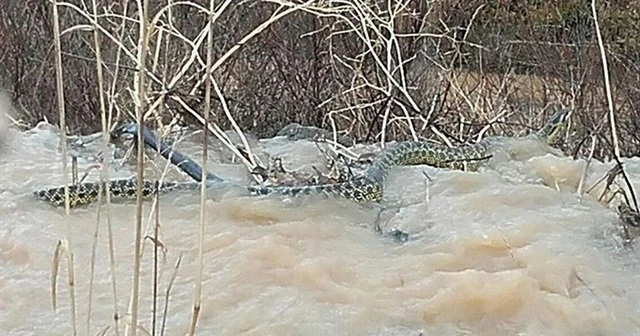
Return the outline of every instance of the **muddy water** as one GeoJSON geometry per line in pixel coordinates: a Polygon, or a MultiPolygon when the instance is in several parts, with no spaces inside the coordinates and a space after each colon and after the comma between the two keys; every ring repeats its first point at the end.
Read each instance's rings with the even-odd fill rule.
{"type": "MultiPolygon", "coordinates": [[[[202,335],[629,335],[640,335],[640,267],[638,251],[622,248],[612,229],[618,221],[614,211],[594,201],[594,195],[579,196],[575,193],[584,162],[572,160],[533,141],[513,141],[478,172],[455,172],[422,166],[394,168],[386,183],[387,210],[383,215],[385,229],[400,228],[410,234],[410,241],[401,245],[371,232],[378,210],[334,200],[283,201],[245,197],[224,197],[207,203],[202,311],[198,325],[202,335]]],[[[61,271],[56,312],[51,305],[51,258],[57,241],[65,237],[69,227],[75,256],[77,323],[79,332],[86,335],[91,261],[96,225],[96,206],[72,210],[71,215],[30,198],[30,191],[62,183],[56,135],[47,129],[12,134],[11,142],[0,157],[0,333],[15,335],[70,335],[70,305],[65,266],[61,271]]],[[[192,308],[194,279],[197,273],[199,197],[188,195],[167,195],[160,200],[160,240],[166,250],[159,258],[158,312],[164,310],[164,297],[178,258],[182,258],[170,292],[165,335],[183,335],[187,331],[192,308]]],[[[126,314],[131,284],[135,207],[130,204],[116,204],[110,210],[115,243],[117,302],[119,313],[126,314]]],[[[114,302],[110,277],[106,225],[103,221],[98,231],[89,334],[96,334],[113,324],[114,302]]],[[[278,138],[261,141],[262,151],[283,157],[289,168],[307,169],[321,161],[314,145],[303,141],[291,143],[278,138]]],[[[153,307],[153,251],[151,241],[146,240],[142,265],[140,313],[141,325],[150,331],[153,307]]],[[[218,160],[214,152],[210,167],[224,177],[248,180],[243,167],[218,160]]],[[[640,159],[628,159],[627,167],[636,188],[640,188],[640,159]]],[[[611,166],[594,162],[587,185],[598,179],[611,166]]],[[[135,174],[129,166],[111,170],[112,177],[127,177],[135,174]]],[[[197,158],[197,145],[185,142],[181,146],[197,158]]],[[[187,179],[177,171],[170,171],[169,179],[187,179]]],[[[145,205],[145,224],[149,221],[150,204],[145,205]]],[[[92,162],[80,160],[81,169],[92,162]]]]}

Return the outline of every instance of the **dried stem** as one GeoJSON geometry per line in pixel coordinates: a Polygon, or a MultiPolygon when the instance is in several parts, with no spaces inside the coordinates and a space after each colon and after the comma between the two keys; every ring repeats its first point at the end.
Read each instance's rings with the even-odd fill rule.
{"type": "MultiPolygon", "coordinates": [[[[139,16],[138,62],[139,70],[136,76],[136,84],[135,88],[136,102],[136,119],[139,126],[137,137],[137,181],[144,181],[144,150],[143,133],[144,125],[143,114],[146,102],[145,81],[145,72],[146,56],[148,48],[148,40],[146,24],[148,5],[148,0],[137,0],[137,4],[139,16]]],[[[138,314],[140,275],[142,232],[142,216],[143,206],[142,183],[137,183],[136,215],[135,220],[134,251],[133,273],[130,311],[131,321],[131,335],[136,336],[138,327],[138,314]]]]}
{"type": "Polygon", "coordinates": [[[618,139],[615,119],[613,99],[612,96],[606,52],[603,41],[598,21],[596,5],[596,0],[592,0],[591,4],[598,44],[600,51],[603,70],[603,75],[605,84],[606,94],[609,112],[609,118],[612,136],[612,140],[614,148],[614,157],[619,160],[621,157],[618,139]]]}
{"type": "MultiPolygon", "coordinates": [[[[92,314],[92,300],[96,253],[100,228],[102,204],[102,196],[106,195],[106,204],[105,211],[107,223],[110,223],[110,194],[103,191],[109,178],[108,170],[109,168],[109,161],[106,157],[108,152],[109,136],[109,131],[107,121],[107,114],[104,96],[102,63],[103,65],[98,29],[94,26],[99,24],[97,9],[97,0],[92,0],[92,9],[94,17],[94,25],[93,29],[96,64],[97,80],[102,126],[103,145],[102,149],[103,157],[101,167],[100,181],[99,202],[96,217],[96,225],[93,239],[90,266],[90,276],[86,332],[90,333],[91,320],[92,314]]],[[[116,320],[115,330],[118,335],[118,326],[116,320]]]]}
{"type": "Polygon", "coordinates": [[[64,94],[63,79],[63,73],[59,23],[58,6],[57,1],[53,0],[53,17],[54,39],[56,70],[56,89],[60,123],[60,144],[62,155],[62,162],[63,182],[65,189],[65,214],[69,216],[69,199],[67,163],[67,149],[66,126],[66,120],[64,94]]]}
{"type": "Polygon", "coordinates": [[[152,320],[152,335],[156,335],[157,323],[157,306],[158,290],[159,268],[159,263],[158,258],[160,245],[159,240],[160,217],[160,213],[159,198],[161,194],[157,193],[154,198],[154,214],[153,218],[155,218],[153,237],[153,243],[154,241],[153,250],[154,253],[153,258],[153,276],[152,287],[153,285],[152,312],[153,315],[152,320]]]}
{"type": "MultiPolygon", "coordinates": [[[[120,335],[120,329],[119,325],[120,317],[117,291],[116,266],[116,255],[112,225],[110,215],[110,196],[107,192],[106,201],[107,199],[107,228],[110,270],[111,275],[111,287],[113,302],[113,321],[116,336],[120,335]]],[[[110,132],[112,128],[110,123],[114,120],[113,115],[113,110],[116,106],[115,101],[115,94],[119,76],[119,73],[122,51],[119,47],[116,53],[115,68],[111,85],[108,95],[109,98],[107,131],[110,132]]],[[[127,14],[129,1],[124,0],[123,7],[123,14],[119,38],[119,42],[124,41],[127,20],[125,19],[127,14]]],[[[107,134],[103,133],[106,141],[108,141],[107,134]]],[[[102,151],[106,156],[107,151],[102,151]]],[[[97,21],[94,25],[100,25],[97,21]]],[[[105,132],[104,125],[103,126],[103,132],[105,132]]],[[[105,166],[104,170],[108,171],[105,166]]],[[[107,175],[105,175],[105,181],[107,175]]]]}
{"type": "MultiPolygon", "coordinates": [[[[62,165],[63,181],[65,193],[65,213],[68,217],[70,211],[67,164],[67,154],[66,119],[64,101],[63,73],[61,49],[58,7],[57,1],[53,0],[53,29],[56,67],[56,84],[57,100],[59,112],[60,128],[60,143],[62,155],[62,165]]],[[[66,253],[68,265],[68,279],[70,302],[70,321],[72,329],[72,335],[77,335],[77,325],[75,291],[74,256],[72,245],[72,229],[69,221],[67,221],[66,253]]]]}
{"type": "Polygon", "coordinates": [[[175,280],[177,276],[177,273],[181,264],[182,259],[182,255],[180,255],[177,260],[165,292],[164,303],[163,315],[163,319],[160,336],[163,336],[166,328],[166,320],[168,316],[169,302],[171,290],[173,286],[175,280]]]}
{"type": "MultiPolygon", "coordinates": [[[[201,309],[202,281],[203,277],[204,241],[206,217],[205,207],[207,183],[201,183],[200,208],[200,218],[198,240],[198,259],[197,274],[195,282],[194,290],[192,319],[189,330],[189,335],[195,335],[197,323],[201,309]]],[[[202,174],[201,181],[206,181],[207,172],[208,150],[208,129],[211,106],[211,88],[212,76],[207,74],[205,82],[205,107],[203,113],[203,132],[204,137],[203,150],[202,174]]],[[[213,0],[210,0],[209,16],[207,37],[206,74],[210,73],[211,68],[213,61],[212,51],[213,47],[213,15],[215,7],[213,0]]]]}

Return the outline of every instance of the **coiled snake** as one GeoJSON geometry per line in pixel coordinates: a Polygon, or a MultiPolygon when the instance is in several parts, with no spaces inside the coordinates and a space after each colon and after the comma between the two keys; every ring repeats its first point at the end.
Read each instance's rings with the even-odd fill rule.
{"type": "MultiPolygon", "coordinates": [[[[318,195],[339,196],[359,202],[377,202],[382,200],[383,192],[383,182],[390,168],[397,165],[411,165],[422,164],[445,168],[460,169],[464,167],[475,169],[479,161],[488,158],[493,147],[500,142],[501,137],[488,137],[475,144],[451,148],[429,142],[415,141],[398,142],[390,145],[376,156],[371,165],[361,176],[355,177],[345,182],[318,185],[285,187],[281,186],[245,186],[226,181],[209,172],[206,180],[207,186],[226,185],[243,188],[253,195],[263,195],[274,194],[286,196],[318,195]]],[[[200,187],[202,168],[194,161],[160,141],[152,131],[145,128],[143,134],[145,144],[159,151],[161,155],[180,168],[197,182],[165,182],[143,181],[143,198],[148,199],[159,193],[166,193],[178,190],[196,190],[200,187]]],[[[108,190],[113,201],[136,199],[136,179],[109,180],[104,188],[100,189],[100,182],[89,182],[69,186],[70,207],[97,202],[101,190],[108,190]]],[[[566,124],[570,113],[569,109],[563,109],[556,112],[542,129],[530,135],[552,144],[566,124]]],[[[63,186],[33,192],[35,197],[56,206],[63,206],[65,198],[63,186]]],[[[130,123],[120,126],[117,131],[122,133],[137,134],[137,124],[130,123]]]]}

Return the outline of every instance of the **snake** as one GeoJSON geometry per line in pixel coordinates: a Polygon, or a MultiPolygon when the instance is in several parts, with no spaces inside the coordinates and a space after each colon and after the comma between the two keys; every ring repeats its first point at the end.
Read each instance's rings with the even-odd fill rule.
{"type": "MultiPolygon", "coordinates": [[[[333,197],[341,197],[357,202],[380,202],[383,198],[383,183],[390,169],[395,166],[406,165],[427,165],[440,168],[476,170],[481,162],[491,157],[492,150],[501,144],[506,137],[502,136],[489,136],[473,144],[452,147],[434,143],[430,141],[403,141],[391,143],[376,155],[364,173],[347,181],[328,184],[297,186],[272,186],[244,185],[228,181],[212,173],[207,173],[204,183],[208,186],[227,186],[243,188],[252,195],[275,195],[295,197],[307,195],[323,195],[333,197]]],[[[162,156],[191,177],[194,181],[186,182],[164,181],[142,181],[142,199],[150,199],[156,195],[181,190],[199,190],[202,182],[202,167],[183,154],[173,149],[158,138],[150,129],[143,127],[143,138],[144,144],[159,151],[162,156]]],[[[112,201],[136,200],[138,183],[135,178],[110,180],[103,184],[99,182],[86,182],[68,186],[69,192],[69,203],[71,207],[97,202],[107,189],[112,201]]],[[[542,128],[526,137],[532,137],[548,144],[554,143],[566,125],[571,113],[571,109],[558,109],[542,128]]],[[[63,206],[65,201],[65,186],[34,191],[34,196],[55,206],[63,206]]],[[[120,126],[115,132],[137,134],[139,125],[135,123],[127,123],[120,126]]]]}

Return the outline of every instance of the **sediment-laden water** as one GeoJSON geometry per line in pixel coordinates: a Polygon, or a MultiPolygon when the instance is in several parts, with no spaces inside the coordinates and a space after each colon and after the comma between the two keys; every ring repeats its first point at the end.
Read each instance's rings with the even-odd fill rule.
{"type": "MultiPolygon", "coordinates": [[[[460,172],[421,166],[394,168],[385,184],[387,210],[382,213],[384,229],[399,228],[410,234],[409,242],[400,244],[372,232],[378,209],[339,200],[312,199],[301,201],[229,196],[207,202],[202,310],[198,325],[200,335],[483,335],[640,335],[640,255],[634,248],[623,248],[614,231],[618,218],[613,206],[607,207],[595,200],[602,188],[580,197],[576,191],[585,161],[576,161],[533,141],[513,141],[478,172],[460,172]]],[[[56,244],[70,232],[75,259],[77,319],[79,333],[86,334],[90,272],[98,205],[71,210],[71,215],[30,197],[33,190],[62,184],[57,134],[45,128],[20,133],[12,131],[0,160],[0,333],[15,335],[69,335],[71,330],[66,264],[60,270],[56,312],[51,303],[51,262],[56,244]]],[[[158,317],[162,314],[166,290],[178,258],[182,258],[170,294],[165,335],[185,335],[190,321],[197,268],[199,217],[199,195],[163,195],[160,205],[160,239],[165,250],[159,253],[158,317]]],[[[117,304],[120,313],[126,316],[131,284],[135,204],[113,204],[110,213],[115,243],[117,304]]],[[[110,273],[106,222],[102,222],[98,232],[89,334],[94,335],[113,323],[114,303],[110,273]]],[[[289,142],[281,138],[262,140],[256,149],[282,157],[288,169],[308,169],[323,162],[314,144],[306,141],[289,142]]],[[[145,240],[141,280],[140,325],[149,331],[152,317],[154,251],[151,239],[145,240]]],[[[214,150],[208,167],[220,175],[249,183],[245,167],[225,160],[227,154],[214,150]]],[[[640,159],[626,159],[626,169],[635,187],[640,189],[640,159]]],[[[587,180],[587,187],[604,175],[611,165],[594,161],[587,180]]],[[[110,177],[124,178],[135,175],[133,166],[111,168],[110,177]]],[[[178,146],[199,161],[199,145],[186,140],[178,146]]],[[[185,175],[171,168],[166,178],[188,180],[185,175]]],[[[144,220],[148,224],[151,204],[146,202],[144,220]]],[[[94,162],[80,158],[80,171],[94,162]]],[[[165,161],[158,158],[152,162],[163,168],[165,161]]],[[[148,175],[158,176],[149,162],[148,175]]],[[[96,170],[87,179],[99,179],[96,170]]]]}

